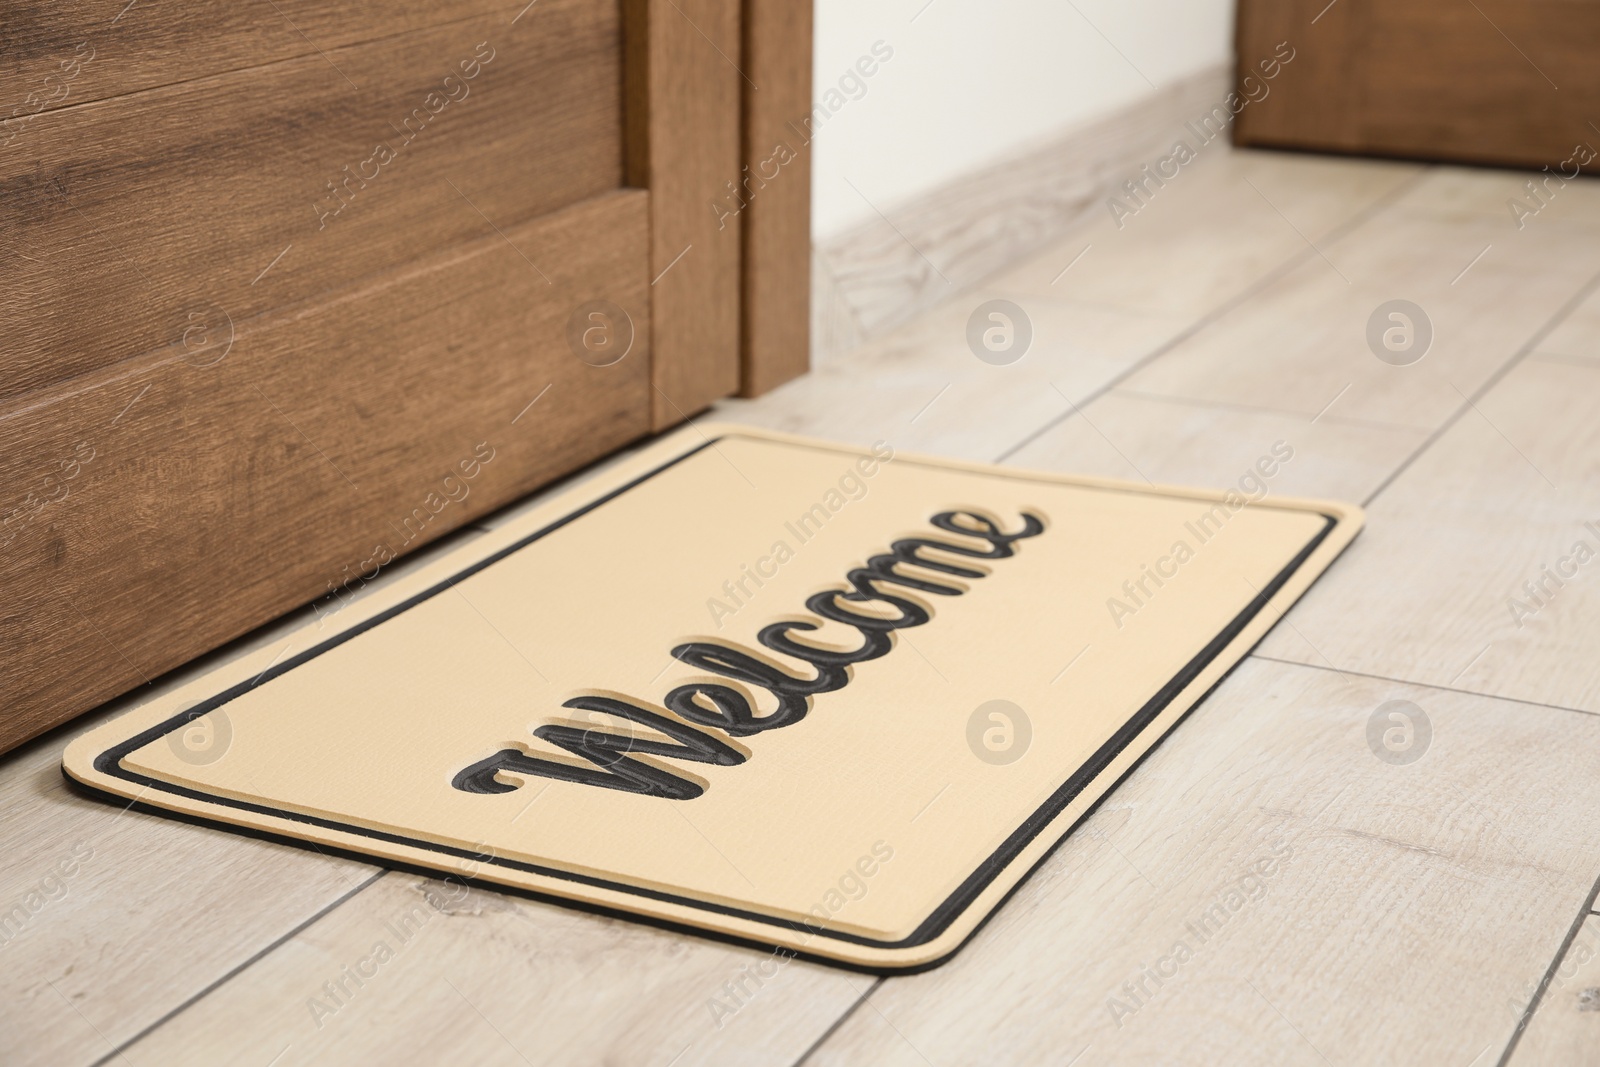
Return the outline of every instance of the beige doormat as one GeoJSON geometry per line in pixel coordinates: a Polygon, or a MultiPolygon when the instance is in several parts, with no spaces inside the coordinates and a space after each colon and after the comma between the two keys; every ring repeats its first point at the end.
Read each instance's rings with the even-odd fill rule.
{"type": "Polygon", "coordinates": [[[688,428],[425,568],[301,631],[288,644],[230,664],[90,731],[67,747],[64,771],[92,791],[249,830],[878,971],[925,968],[951,955],[1043,857],[1259,639],[1357,533],[1362,513],[1351,505],[1265,497],[1267,469],[1226,494],[1035,473],[840,446],[741,427],[688,428]]]}

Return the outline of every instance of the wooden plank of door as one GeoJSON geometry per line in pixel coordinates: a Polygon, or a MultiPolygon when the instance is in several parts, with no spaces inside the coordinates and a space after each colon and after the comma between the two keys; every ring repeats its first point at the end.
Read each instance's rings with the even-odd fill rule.
{"type": "Polygon", "coordinates": [[[113,0],[9,0],[6,6],[5,54],[0,64],[0,122],[20,120],[26,126],[32,115],[153,88],[276,63],[302,56],[314,56],[337,81],[344,66],[341,50],[359,43],[503,11],[506,5],[496,0],[446,0],[421,6],[404,0],[351,0],[335,5],[312,0],[274,0],[270,9],[218,0],[192,0],[181,8],[113,0]]]}
{"type": "Polygon", "coordinates": [[[719,216],[742,218],[743,248],[741,327],[742,367],[741,396],[756,396],[805,373],[810,365],[810,266],[812,7],[783,0],[744,0],[743,65],[752,82],[743,84],[743,171],[736,192],[720,197],[719,216]]]}
{"type": "Polygon", "coordinates": [[[1247,0],[1239,0],[1236,21],[1236,93],[1246,99],[1263,91],[1244,82],[1248,75],[1266,89],[1266,96],[1244,105],[1233,123],[1233,140],[1236,145],[1288,146],[1350,152],[1363,150],[1360,116],[1364,106],[1361,49],[1369,19],[1365,0],[1247,0]],[[1268,79],[1263,76],[1274,69],[1277,76],[1268,79]],[[1293,56],[1284,64],[1283,55],[1293,56]]]}
{"type": "MultiPolygon", "coordinates": [[[[1600,43],[1600,5],[1559,0],[1489,0],[1459,4],[1451,0],[1338,0],[1240,0],[1237,24],[1238,92],[1252,100],[1240,110],[1235,128],[1236,144],[1304,148],[1544,168],[1570,177],[1600,165],[1600,138],[1590,118],[1600,106],[1600,82],[1593,77],[1593,56],[1600,43]],[[1273,59],[1281,43],[1295,53],[1276,78],[1262,79],[1260,64],[1273,59]]],[[[1546,189],[1561,187],[1553,172],[1546,189]]]]}
{"type": "Polygon", "coordinates": [[[739,389],[740,219],[721,220],[713,205],[740,173],[740,92],[748,77],[740,68],[739,0],[623,0],[624,36],[625,155],[627,183],[651,190],[650,255],[653,428],[660,429],[681,421],[739,389]]]}
{"type": "Polygon", "coordinates": [[[1449,0],[1391,0],[1371,5],[1371,25],[1364,39],[1365,98],[1369,103],[1363,118],[1368,149],[1385,154],[1417,155],[1420,147],[1436,158],[1565,170],[1569,179],[1600,150],[1600,137],[1592,123],[1600,112],[1600,80],[1595,73],[1595,56],[1600,47],[1600,3],[1563,0],[1476,0],[1476,4],[1457,4],[1449,0]]]}
{"type": "Polygon", "coordinates": [[[0,624],[0,656],[10,667],[0,679],[0,749],[135,686],[311,599],[348,588],[391,559],[648,431],[648,193],[621,189],[447,250],[324,298],[232,324],[222,308],[197,325],[192,344],[153,353],[27,396],[0,410],[0,482],[9,493],[0,508],[0,585],[10,597],[0,624]],[[599,295],[622,307],[637,325],[636,352],[610,367],[591,366],[568,349],[572,310],[599,295]]]}
{"type": "MultiPolygon", "coordinates": [[[[5,372],[0,399],[55,383],[179,342],[195,308],[224,303],[235,322],[307,298],[617,187],[621,184],[620,18],[614,6],[594,0],[546,0],[519,26],[507,27],[503,15],[412,32],[341,50],[337,62],[359,92],[317,54],[42,115],[0,153],[0,229],[12,251],[0,261],[0,322],[5,324],[5,372]]],[[[544,251],[528,245],[529,258],[544,267],[544,251]]]]}

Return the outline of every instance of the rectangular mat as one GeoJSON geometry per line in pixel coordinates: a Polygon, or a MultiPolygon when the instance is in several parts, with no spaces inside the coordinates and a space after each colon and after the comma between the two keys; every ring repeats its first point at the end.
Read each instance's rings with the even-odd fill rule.
{"type": "Polygon", "coordinates": [[[74,739],[63,756],[65,773],[92,790],[193,817],[883,972],[929,967],[952,954],[1031,869],[1250,648],[1353,538],[1362,518],[1355,506],[1267,496],[1268,469],[1222,493],[1012,470],[804,440],[741,427],[686,429],[374,594],[324,615],[279,645],[228,664],[74,739]]]}

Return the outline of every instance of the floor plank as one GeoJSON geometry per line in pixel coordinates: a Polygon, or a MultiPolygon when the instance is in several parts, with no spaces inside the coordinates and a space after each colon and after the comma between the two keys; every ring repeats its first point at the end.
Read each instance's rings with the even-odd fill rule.
{"type": "Polygon", "coordinates": [[[950,303],[887,338],[858,350],[847,361],[828,364],[758,400],[719,402],[712,417],[866,445],[882,439],[897,449],[991,461],[1029,431],[1056,418],[1180,333],[1188,323],[1183,317],[1132,312],[1087,304],[1045,301],[987,288],[950,303]],[[1034,333],[1027,354],[1012,364],[994,366],[977,358],[967,341],[967,322],[981,305],[992,299],[1009,299],[1024,310],[1034,333]]]}
{"type": "MultiPolygon", "coordinates": [[[[1145,205],[1118,227],[1109,210],[1079,236],[1010,270],[995,281],[995,287],[1031,296],[1072,300],[1138,311],[1199,317],[1247,292],[1257,281],[1309,252],[1307,241],[1324,242],[1401,192],[1425,171],[1411,164],[1263,152],[1243,152],[1214,147],[1145,200],[1145,205]],[[1063,271],[1085,246],[1092,246],[1070,270],[1063,271]]],[[[1124,194],[1118,199],[1132,207],[1136,202],[1124,194]]]]}
{"type": "Polygon", "coordinates": [[[97,713],[11,752],[0,766],[0,849],[6,857],[0,868],[0,934],[6,966],[0,970],[0,1062],[15,1064],[87,1063],[102,1057],[373,876],[375,867],[133,811],[70,791],[60,771],[61,750],[69,736],[107,716],[97,713]]]}
{"type": "Polygon", "coordinates": [[[648,1064],[792,1063],[844,1012],[871,980],[836,969],[717,943],[438,879],[394,873],[295,937],[185,1013],[126,1051],[129,1064],[211,1064],[227,1060],[287,1067],[301,1063],[648,1064]]]}
{"type": "Polygon", "coordinates": [[[1403,190],[1422,171],[1411,165],[1304,158],[1270,153],[1221,153],[1196,163],[1119,231],[1107,220],[871,345],[814,368],[811,374],[755,401],[723,401],[713,417],[867,444],[880,439],[907,450],[990,460],[1173,344],[1206,319],[1311,254],[1296,228],[1321,237],[1353,225],[1403,190]],[[981,305],[993,299],[1007,299],[1021,307],[1034,328],[1031,348],[1016,362],[999,366],[980,361],[968,343],[968,322],[981,305]],[[1298,219],[1264,218],[1260,195],[1243,182],[1258,185],[1298,219]]]}
{"type": "Polygon", "coordinates": [[[808,1065],[1005,1063],[1468,1064],[1507,1045],[1520,1018],[1511,999],[1541,977],[1591,893],[1600,863],[1600,814],[1587,799],[1600,784],[1600,765],[1588,754],[1600,739],[1600,718],[1251,659],[1159,747],[950,964],[926,974],[887,980],[819,1049],[808,1065]],[[1387,763],[1368,746],[1368,721],[1379,706],[1393,699],[1413,700],[1432,721],[1431,745],[1411,764],[1387,763]]]}
{"type": "Polygon", "coordinates": [[[1581,541],[1592,556],[1600,549],[1600,534],[1584,524],[1600,521],[1600,429],[1593,416],[1600,393],[1600,368],[1531,358],[1517,366],[1394,481],[1371,506],[1367,528],[1337,564],[1260,647],[1267,656],[1531,701],[1600,712],[1600,664],[1593,655],[1595,613],[1600,610],[1600,566],[1577,563],[1581,541]],[[1544,567],[1573,571],[1565,580],[1544,567]]]}
{"type": "Polygon", "coordinates": [[[1550,358],[1595,363],[1600,363],[1600,293],[1593,293],[1585,300],[1539,344],[1539,353],[1550,358]]]}
{"type": "MultiPolygon", "coordinates": [[[[334,601],[287,617],[156,681],[154,688],[108,705],[0,757],[0,855],[0,959],[0,1063],[88,1063],[100,1059],[224,979],[305,922],[341,901],[379,873],[376,866],[185,823],[87,797],[67,785],[60,769],[61,751],[70,738],[115,715],[149,694],[170,691],[223,661],[287,646],[288,635],[316,615],[341,610],[334,601]]],[[[350,603],[473,537],[478,532],[464,530],[391,567],[381,579],[347,592],[350,603]]]]}
{"type": "Polygon", "coordinates": [[[1005,457],[1009,465],[1091,474],[1137,481],[1217,487],[1237,486],[1244,480],[1246,493],[1256,494],[1252,472],[1261,458],[1272,459],[1272,448],[1280,443],[1292,452],[1288,461],[1268,464],[1273,476],[1259,480],[1269,494],[1360,501],[1425,441],[1426,432],[1410,427],[1344,421],[1335,416],[1312,419],[1277,411],[1195,404],[1113,389],[1005,457]]]}
{"type": "Polygon", "coordinates": [[[1202,401],[1273,407],[1310,416],[1328,405],[1341,416],[1437,428],[1551,321],[1600,269],[1600,211],[1585,211],[1574,221],[1516,231],[1506,218],[1442,216],[1431,198],[1471,185],[1478,194],[1499,186],[1505,179],[1444,169],[1430,173],[1399,198],[1253,297],[1246,308],[1217,322],[1179,348],[1130,377],[1129,389],[1202,401]],[[1420,306],[1432,325],[1432,346],[1419,362],[1399,367],[1379,359],[1368,345],[1369,321],[1383,304],[1399,298],[1420,306]]]}
{"type": "Polygon", "coordinates": [[[1528,207],[1538,202],[1527,190],[1528,183],[1541,180],[1529,172],[1511,169],[1446,166],[1434,171],[1427,186],[1408,193],[1404,201],[1406,211],[1424,213],[1443,221],[1503,223],[1507,233],[1516,234],[1581,225],[1593,226],[1600,207],[1600,181],[1590,174],[1564,183],[1550,196],[1547,188],[1539,199],[1549,199],[1545,207],[1532,215],[1522,215],[1522,226],[1517,226],[1518,214],[1511,209],[1511,201],[1518,198],[1528,207]]]}

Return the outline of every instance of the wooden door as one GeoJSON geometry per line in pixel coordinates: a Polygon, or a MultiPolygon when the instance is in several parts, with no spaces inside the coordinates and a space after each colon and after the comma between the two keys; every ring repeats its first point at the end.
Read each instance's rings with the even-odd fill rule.
{"type": "Polygon", "coordinates": [[[1253,99],[1237,113],[1236,143],[1545,168],[1571,176],[1600,165],[1600,0],[1336,0],[1239,0],[1237,28],[1240,98],[1253,99]],[[1257,66],[1272,61],[1282,42],[1295,56],[1269,80],[1257,66]]]}
{"type": "Polygon", "coordinates": [[[740,387],[740,224],[708,206],[741,169],[740,7],[736,0],[449,0],[439,3],[197,0],[180,8],[119,0],[4,0],[0,52],[0,750],[321,596],[331,605],[410,550],[630,441],[687,417],[740,387]]]}

